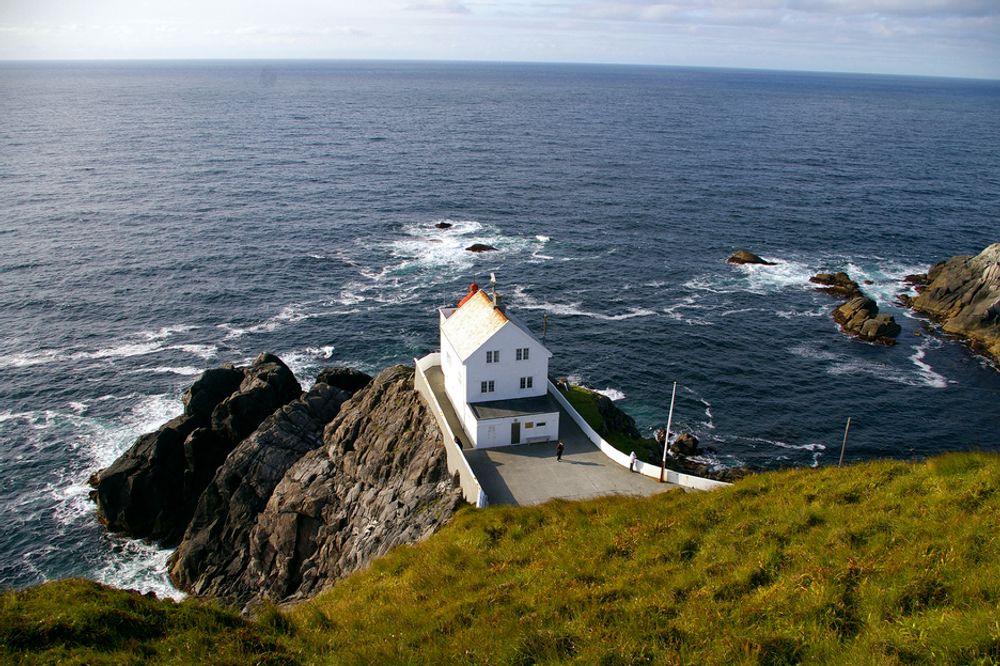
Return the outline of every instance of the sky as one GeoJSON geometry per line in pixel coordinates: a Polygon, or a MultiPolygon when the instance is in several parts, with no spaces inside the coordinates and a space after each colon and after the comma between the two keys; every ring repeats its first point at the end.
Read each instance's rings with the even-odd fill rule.
{"type": "Polygon", "coordinates": [[[1000,79],[1000,0],[275,0],[0,0],[0,60],[68,59],[180,59],[251,58],[459,60],[611,63],[906,74],[1000,79]]]}

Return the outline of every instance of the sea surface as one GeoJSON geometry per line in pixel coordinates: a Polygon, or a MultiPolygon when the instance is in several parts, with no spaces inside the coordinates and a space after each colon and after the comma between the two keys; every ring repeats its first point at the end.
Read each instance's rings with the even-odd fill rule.
{"type": "Polygon", "coordinates": [[[173,63],[6,63],[0,69],[0,590],[73,575],[176,596],[162,571],[168,550],[106,534],[96,521],[86,481],[145,433],[181,411],[181,395],[202,370],[225,362],[246,363],[264,349],[279,354],[307,386],[319,368],[340,363],[372,372],[437,348],[437,307],[455,303],[473,279],[484,285],[492,272],[509,307],[541,333],[554,353],[552,372],[607,393],[648,432],[665,424],[672,382],[679,382],[675,427],[698,435],[711,465],[767,468],[837,464],[846,418],[853,418],[846,459],[917,458],[948,450],[1000,449],[1000,371],[893,302],[906,276],[952,255],[975,253],[1000,239],[1000,82],[867,76],[640,67],[366,62],[177,62],[173,63]],[[904,328],[895,347],[874,346],[844,337],[829,316],[837,300],[814,290],[807,280],[815,271],[847,270],[904,328]],[[743,247],[779,263],[774,266],[732,267],[724,259],[743,247]],[[463,250],[473,242],[492,244],[498,251],[476,255],[463,250]]]}

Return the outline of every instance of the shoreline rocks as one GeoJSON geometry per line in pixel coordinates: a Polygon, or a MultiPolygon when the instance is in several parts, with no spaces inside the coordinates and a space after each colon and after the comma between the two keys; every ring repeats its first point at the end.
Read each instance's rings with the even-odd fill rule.
{"type": "Polygon", "coordinates": [[[994,243],[975,256],[956,256],[933,265],[926,275],[909,276],[917,288],[918,296],[900,298],[907,306],[940,322],[945,332],[965,339],[973,348],[1000,363],[1000,243],[994,243]]]}
{"type": "Polygon", "coordinates": [[[493,251],[497,251],[497,248],[493,247],[493,246],[481,243],[474,243],[474,244],[466,248],[466,251],[477,253],[488,252],[493,251]]]}
{"type": "Polygon", "coordinates": [[[727,259],[727,263],[739,265],[747,264],[766,265],[776,265],[776,262],[770,262],[755,254],[744,249],[737,250],[737,251],[727,259]]]}
{"type": "Polygon", "coordinates": [[[810,282],[820,285],[817,290],[831,295],[844,297],[848,299],[833,310],[832,317],[844,333],[865,341],[887,345],[894,345],[902,329],[890,314],[880,314],[878,307],[874,300],[864,294],[859,285],[844,272],[819,273],[810,278],[810,282]]]}

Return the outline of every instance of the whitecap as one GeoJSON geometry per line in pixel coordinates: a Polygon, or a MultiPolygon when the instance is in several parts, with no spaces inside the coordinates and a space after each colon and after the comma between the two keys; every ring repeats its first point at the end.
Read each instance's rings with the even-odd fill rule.
{"type": "Polygon", "coordinates": [[[153,331],[139,331],[136,335],[144,338],[149,341],[156,341],[165,339],[179,333],[189,332],[198,328],[198,326],[182,324],[165,326],[153,331]]]}
{"type": "Polygon", "coordinates": [[[796,346],[789,349],[792,354],[808,359],[828,362],[827,373],[834,376],[851,375],[867,375],[886,381],[911,386],[937,388],[944,388],[951,382],[937,373],[924,361],[925,345],[914,347],[915,353],[908,358],[917,367],[917,371],[899,368],[885,363],[861,359],[852,356],[816,349],[805,344],[796,346]]]}
{"type": "Polygon", "coordinates": [[[196,376],[203,373],[205,369],[192,366],[181,366],[177,367],[169,366],[159,366],[151,368],[144,368],[133,372],[140,372],[166,374],[174,374],[184,376],[196,376]]]}
{"type": "Polygon", "coordinates": [[[219,351],[218,347],[214,345],[196,344],[182,344],[173,346],[166,348],[173,350],[180,350],[199,357],[205,360],[209,360],[217,356],[219,351]]]}
{"type": "Polygon", "coordinates": [[[83,402],[75,401],[70,401],[68,404],[71,409],[78,415],[84,414],[88,408],[87,404],[83,402]]]}
{"type": "Polygon", "coordinates": [[[174,550],[160,548],[141,541],[125,539],[111,535],[107,538],[112,542],[113,549],[116,553],[115,557],[109,558],[105,565],[93,572],[92,577],[100,582],[124,589],[133,589],[143,593],[152,592],[161,598],[170,598],[178,601],[186,597],[184,593],[176,589],[171,583],[168,576],[168,559],[174,550]]]}
{"type": "Polygon", "coordinates": [[[626,395],[621,390],[610,387],[603,389],[593,389],[595,392],[605,396],[614,401],[619,401],[625,399],[626,395]]]}
{"type": "Polygon", "coordinates": [[[621,321],[639,317],[655,316],[658,312],[645,308],[634,307],[623,313],[611,314],[590,311],[582,308],[581,302],[565,303],[555,303],[540,301],[527,294],[523,287],[516,285],[511,301],[518,309],[535,310],[542,310],[552,314],[567,316],[578,316],[607,321],[621,321]]]}
{"type": "Polygon", "coordinates": [[[550,240],[550,236],[540,235],[536,235],[535,238],[542,243],[546,243],[550,240]]]}

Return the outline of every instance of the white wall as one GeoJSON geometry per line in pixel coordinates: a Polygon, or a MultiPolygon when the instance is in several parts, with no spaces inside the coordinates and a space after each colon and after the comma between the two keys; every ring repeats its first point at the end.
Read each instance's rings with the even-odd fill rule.
{"type": "Polygon", "coordinates": [[[475,402],[541,396],[547,392],[548,360],[550,355],[547,350],[513,323],[508,323],[499,330],[479,349],[465,361],[466,373],[465,394],[467,402],[475,402]],[[516,361],[516,351],[519,347],[530,349],[528,361],[516,361]],[[481,393],[481,381],[494,380],[495,391],[491,393],[481,393]],[[500,363],[486,363],[487,351],[500,351],[500,363]],[[520,389],[520,378],[529,376],[533,378],[532,389],[520,389]]]}
{"type": "Polygon", "coordinates": [[[455,443],[455,434],[451,429],[446,418],[431,389],[425,373],[427,369],[440,363],[440,354],[430,354],[421,359],[414,359],[415,369],[414,386],[424,399],[438,423],[443,435],[448,471],[452,474],[458,473],[463,494],[466,501],[480,508],[488,506],[488,498],[471,468],[463,452],[455,443]]]}
{"type": "Polygon", "coordinates": [[[487,448],[511,445],[511,427],[514,422],[519,422],[521,426],[520,435],[520,443],[551,441],[558,439],[559,412],[554,413],[531,415],[478,421],[475,448],[487,448]],[[531,428],[526,427],[527,423],[535,424],[540,422],[546,423],[541,427],[535,426],[531,428]]]}

